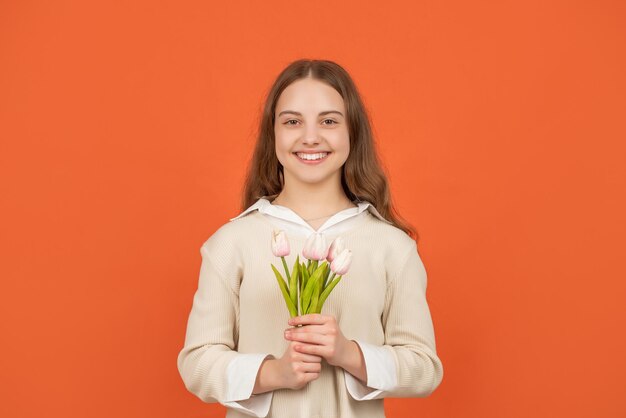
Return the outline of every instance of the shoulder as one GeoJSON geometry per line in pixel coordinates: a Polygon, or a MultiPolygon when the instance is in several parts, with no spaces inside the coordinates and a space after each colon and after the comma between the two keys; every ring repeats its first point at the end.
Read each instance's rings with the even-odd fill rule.
{"type": "Polygon", "coordinates": [[[217,228],[204,242],[200,247],[200,251],[203,261],[212,265],[223,274],[233,277],[237,277],[239,272],[245,263],[247,250],[246,248],[260,241],[256,238],[262,236],[259,229],[262,224],[255,215],[256,211],[246,216],[229,221],[217,228]]]}
{"type": "Polygon", "coordinates": [[[236,250],[247,243],[258,241],[257,237],[263,238],[267,232],[267,224],[262,215],[257,210],[242,217],[233,219],[225,223],[215,230],[203,244],[201,248],[210,251],[216,251],[220,252],[236,250]]]}
{"type": "Polygon", "coordinates": [[[405,253],[417,246],[415,240],[401,229],[392,224],[387,221],[383,221],[372,214],[368,212],[368,221],[370,233],[377,243],[384,248],[397,252],[405,253]]]}
{"type": "Polygon", "coordinates": [[[388,222],[382,220],[370,214],[368,221],[368,227],[359,232],[365,234],[359,237],[359,241],[367,241],[371,244],[366,244],[369,251],[375,251],[377,254],[376,258],[380,260],[384,263],[388,281],[392,281],[396,277],[405,269],[407,264],[413,263],[422,264],[421,259],[417,250],[417,244],[415,240],[401,229],[388,222]]]}

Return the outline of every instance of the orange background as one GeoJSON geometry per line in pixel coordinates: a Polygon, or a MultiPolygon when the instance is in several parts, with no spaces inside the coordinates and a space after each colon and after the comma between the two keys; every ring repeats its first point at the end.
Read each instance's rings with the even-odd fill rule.
{"type": "Polygon", "coordinates": [[[220,404],[205,404],[186,390],[176,368],[200,268],[199,246],[221,225],[239,213],[239,191],[255,139],[254,134],[263,96],[279,71],[291,61],[303,57],[335,60],[352,74],[371,113],[374,127],[399,211],[419,229],[421,254],[429,276],[428,296],[444,373],[442,385],[427,399],[386,399],[388,417],[626,417],[625,267],[623,261],[625,226],[626,9],[623,1],[437,1],[411,2],[175,1],[4,1],[0,3],[0,275],[2,282],[0,309],[0,417],[220,417],[226,412],[220,404]]]}

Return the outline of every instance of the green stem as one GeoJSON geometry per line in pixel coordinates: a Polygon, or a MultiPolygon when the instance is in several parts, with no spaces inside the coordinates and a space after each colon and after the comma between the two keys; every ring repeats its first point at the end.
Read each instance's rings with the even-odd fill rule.
{"type": "Polygon", "coordinates": [[[297,307],[297,281],[299,261],[299,256],[297,256],[295,261],[291,275],[289,278],[289,292],[291,300],[293,305],[297,307]]]}
{"type": "Polygon", "coordinates": [[[285,260],[284,256],[281,256],[282,262],[285,270],[286,276],[285,276],[288,280],[291,277],[287,264],[285,260]]]}
{"type": "Polygon", "coordinates": [[[325,275],[324,285],[322,289],[322,291],[325,290],[328,285],[333,279],[335,277],[335,273],[333,272],[329,279],[330,270],[330,268],[327,272],[326,277],[325,275]]]}

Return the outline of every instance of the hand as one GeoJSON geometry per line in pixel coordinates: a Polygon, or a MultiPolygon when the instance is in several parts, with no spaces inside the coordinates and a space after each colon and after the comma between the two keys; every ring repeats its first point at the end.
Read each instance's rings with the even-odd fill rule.
{"type": "Polygon", "coordinates": [[[300,327],[287,329],[285,333],[285,339],[300,343],[295,346],[295,351],[305,354],[320,356],[324,358],[330,365],[343,367],[349,355],[351,342],[345,338],[340,329],[334,316],[315,313],[304,315],[289,319],[289,325],[304,325],[300,327]]]}
{"type": "Polygon", "coordinates": [[[282,357],[275,361],[275,368],[278,379],[280,383],[279,386],[290,389],[299,389],[303,387],[309,382],[315,380],[319,377],[321,370],[321,357],[295,351],[294,346],[298,343],[290,342],[282,357]]]}

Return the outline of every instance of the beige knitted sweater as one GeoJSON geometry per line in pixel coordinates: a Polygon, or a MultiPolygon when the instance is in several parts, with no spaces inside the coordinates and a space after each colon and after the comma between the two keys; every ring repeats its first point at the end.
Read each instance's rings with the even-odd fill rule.
{"type": "MultiPolygon", "coordinates": [[[[347,339],[365,341],[390,350],[395,360],[398,384],[393,390],[384,392],[378,399],[359,401],[352,398],[346,389],[343,370],[322,361],[321,376],[300,390],[282,389],[274,391],[268,416],[274,418],[384,418],[383,397],[426,397],[436,389],[443,377],[443,366],[436,353],[433,325],[426,298],[427,277],[414,240],[397,228],[364,211],[341,236],[354,255],[350,269],[325,302],[322,313],[335,316],[342,332],[347,339]]],[[[240,353],[268,353],[279,359],[289,343],[283,336],[289,315],[274,275],[270,267],[271,262],[280,269],[281,261],[272,254],[270,243],[273,226],[263,214],[255,211],[246,216],[230,221],[218,229],[201,247],[202,262],[199,280],[188,322],[184,346],[178,356],[178,369],[187,389],[205,402],[226,402],[227,363],[240,353]]],[[[297,254],[301,254],[305,237],[289,236],[292,254],[284,258],[291,267],[297,254]]],[[[229,408],[226,418],[247,417],[245,413],[229,408]]],[[[324,234],[329,244],[337,235],[324,234]]]]}

